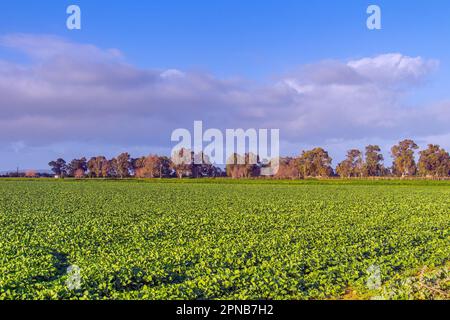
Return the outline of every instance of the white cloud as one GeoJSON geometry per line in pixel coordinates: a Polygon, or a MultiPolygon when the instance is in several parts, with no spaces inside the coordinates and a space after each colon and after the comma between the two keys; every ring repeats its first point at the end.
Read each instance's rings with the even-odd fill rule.
{"type": "Polygon", "coordinates": [[[161,78],[165,79],[178,78],[182,78],[186,75],[184,73],[178,70],[174,69],[170,69],[161,73],[161,78]]]}
{"type": "MultiPolygon", "coordinates": [[[[389,54],[349,61],[327,61],[305,66],[298,72],[282,78],[270,85],[262,86],[249,82],[216,78],[210,74],[186,72],[174,69],[164,70],[147,70],[128,64],[118,49],[103,50],[94,46],[74,43],[56,37],[28,35],[11,35],[1,38],[0,45],[23,51],[32,58],[31,62],[23,65],[9,61],[0,61],[0,145],[22,141],[26,146],[44,148],[49,145],[73,142],[100,146],[115,145],[134,147],[149,145],[164,148],[170,145],[170,132],[179,127],[191,128],[194,120],[203,120],[207,127],[223,128],[280,128],[284,145],[326,145],[331,141],[339,141],[340,145],[349,145],[357,141],[393,141],[406,137],[444,136],[450,133],[448,125],[450,116],[448,103],[410,107],[404,104],[404,96],[422,82],[438,65],[437,61],[397,54],[389,54]]],[[[289,154],[293,150],[281,150],[289,154]]]]}
{"type": "Polygon", "coordinates": [[[421,57],[409,57],[398,53],[392,54],[385,54],[374,57],[350,61],[346,64],[355,70],[359,74],[373,81],[395,83],[402,82],[413,83],[421,80],[425,77],[439,65],[439,62],[435,60],[425,60],[421,57]]]}

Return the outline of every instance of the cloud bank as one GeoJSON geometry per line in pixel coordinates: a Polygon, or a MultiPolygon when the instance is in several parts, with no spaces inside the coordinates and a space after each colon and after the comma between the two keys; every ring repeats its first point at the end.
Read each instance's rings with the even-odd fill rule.
{"type": "MultiPolygon", "coordinates": [[[[404,98],[423,84],[431,73],[440,66],[438,61],[394,53],[347,61],[323,61],[302,67],[294,73],[281,76],[268,85],[261,85],[240,79],[220,79],[210,74],[180,70],[148,70],[130,64],[118,49],[102,49],[92,45],[80,44],[52,36],[15,34],[0,37],[0,47],[19,52],[26,57],[25,61],[0,60],[0,150],[8,157],[27,152],[31,156],[52,150],[52,155],[63,150],[68,158],[76,152],[83,154],[82,149],[114,152],[120,149],[158,151],[171,149],[170,134],[175,128],[191,128],[194,120],[202,120],[207,127],[220,128],[279,128],[284,149],[282,153],[297,154],[302,147],[315,145],[334,146],[340,150],[352,147],[351,144],[368,142],[389,143],[405,137],[412,137],[426,141],[429,136],[442,140],[450,134],[450,103],[444,102],[435,105],[407,106],[404,98]]],[[[11,165],[11,161],[5,161],[3,165],[11,165]]]]}

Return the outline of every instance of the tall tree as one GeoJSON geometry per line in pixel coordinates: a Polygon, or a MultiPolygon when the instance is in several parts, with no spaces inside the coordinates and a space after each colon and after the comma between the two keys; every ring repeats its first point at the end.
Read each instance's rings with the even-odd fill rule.
{"type": "Polygon", "coordinates": [[[294,179],[299,178],[299,171],[298,158],[287,157],[285,158],[280,158],[279,161],[279,167],[278,171],[275,175],[274,177],[278,179],[294,179]]]}
{"type": "Polygon", "coordinates": [[[303,178],[312,177],[328,177],[333,175],[333,170],[331,167],[332,160],[327,151],[321,148],[317,148],[307,151],[303,151],[298,161],[299,163],[299,170],[300,174],[303,178]]]}
{"type": "Polygon", "coordinates": [[[60,158],[55,161],[52,161],[48,164],[51,168],[55,175],[57,175],[61,177],[67,176],[67,165],[65,160],[61,158],[60,158]]]}
{"type": "Polygon", "coordinates": [[[192,177],[194,178],[198,178],[207,177],[211,175],[209,174],[214,174],[213,166],[209,158],[204,152],[201,152],[194,155],[194,161],[192,167],[192,177]]]}
{"type": "Polygon", "coordinates": [[[68,172],[69,176],[73,177],[77,174],[78,178],[81,174],[82,171],[83,175],[84,175],[87,170],[87,161],[85,157],[78,159],[73,159],[68,166],[68,172]]]}
{"type": "Polygon", "coordinates": [[[116,158],[112,158],[109,162],[109,176],[115,178],[117,178],[119,175],[117,171],[117,167],[118,167],[117,163],[117,159],[116,158]]]}
{"type": "Polygon", "coordinates": [[[365,163],[364,167],[365,175],[371,177],[381,176],[384,175],[385,169],[382,163],[384,161],[384,157],[381,153],[381,148],[377,145],[367,145],[365,151],[365,163]]]}
{"type": "Polygon", "coordinates": [[[450,175],[450,157],[448,152],[447,152],[438,145],[429,144],[427,149],[420,152],[420,157],[418,165],[419,169],[419,174],[423,176],[436,177],[445,177],[450,175]]]}
{"type": "Polygon", "coordinates": [[[170,161],[168,162],[169,159],[166,157],[160,157],[156,155],[149,155],[148,157],[144,157],[137,159],[134,163],[135,169],[135,173],[136,177],[141,178],[157,178],[157,177],[161,178],[165,175],[169,174],[168,170],[170,170],[170,161]]]}
{"type": "Polygon", "coordinates": [[[106,157],[102,156],[98,156],[96,157],[92,157],[87,163],[87,167],[89,171],[89,176],[94,177],[98,177],[98,178],[102,177],[104,178],[109,176],[110,166],[110,164],[106,157]]]}
{"type": "Polygon", "coordinates": [[[183,148],[175,152],[172,156],[172,158],[171,169],[176,173],[177,177],[181,179],[185,176],[192,176],[192,171],[194,160],[194,153],[187,149],[183,148]]]}
{"type": "Polygon", "coordinates": [[[246,178],[255,177],[256,177],[260,176],[261,172],[261,164],[259,156],[252,153],[246,153],[245,156],[245,172],[246,178]]]}
{"type": "Polygon", "coordinates": [[[227,159],[226,168],[226,172],[227,176],[232,178],[235,179],[243,178],[245,175],[245,169],[244,171],[245,163],[245,157],[236,153],[234,153],[227,159]]]}
{"type": "Polygon", "coordinates": [[[129,154],[125,152],[116,157],[112,163],[114,167],[114,171],[115,171],[118,177],[122,178],[129,177],[130,173],[130,170],[132,166],[131,162],[131,158],[129,154]]]}
{"type": "Polygon", "coordinates": [[[143,157],[132,159],[131,161],[134,173],[134,176],[137,178],[144,178],[145,176],[145,169],[144,171],[146,157],[143,156],[143,157]]]}
{"type": "Polygon", "coordinates": [[[227,176],[234,178],[232,179],[242,178],[246,178],[257,177],[260,175],[261,165],[260,160],[258,156],[252,153],[248,153],[241,155],[234,153],[228,158],[226,168],[226,172],[227,176]]]}
{"type": "Polygon", "coordinates": [[[336,173],[342,178],[350,178],[352,175],[352,167],[351,162],[347,159],[345,159],[345,160],[338,164],[336,168],[336,173]]]}
{"type": "Polygon", "coordinates": [[[111,161],[110,161],[105,158],[104,158],[102,162],[101,169],[101,176],[104,178],[110,177],[112,174],[112,170],[111,161]]]}
{"type": "Polygon", "coordinates": [[[159,165],[160,163],[159,170],[159,178],[167,177],[171,177],[170,176],[172,172],[171,165],[171,161],[169,157],[165,156],[160,156],[159,159],[159,165]]]}
{"type": "Polygon", "coordinates": [[[407,176],[412,176],[416,174],[417,169],[415,160],[414,155],[415,150],[419,148],[414,141],[408,139],[400,142],[396,145],[391,148],[391,153],[394,160],[393,164],[393,168],[394,174],[404,177],[407,176]]]}
{"type": "Polygon", "coordinates": [[[356,149],[352,149],[347,152],[347,158],[343,162],[339,163],[336,169],[337,174],[338,174],[342,177],[347,177],[345,178],[354,177],[359,177],[363,176],[364,165],[361,151],[356,149]]]}

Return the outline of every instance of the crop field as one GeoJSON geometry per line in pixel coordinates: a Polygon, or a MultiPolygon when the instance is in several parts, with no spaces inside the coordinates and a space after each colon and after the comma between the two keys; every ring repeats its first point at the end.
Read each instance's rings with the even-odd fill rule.
{"type": "Polygon", "coordinates": [[[449,290],[450,224],[450,182],[364,182],[346,183],[296,182],[244,183],[203,181],[106,181],[0,180],[0,299],[305,299],[376,298],[394,299],[447,297],[449,290]],[[426,279],[428,285],[414,284],[418,277],[426,279]]]}

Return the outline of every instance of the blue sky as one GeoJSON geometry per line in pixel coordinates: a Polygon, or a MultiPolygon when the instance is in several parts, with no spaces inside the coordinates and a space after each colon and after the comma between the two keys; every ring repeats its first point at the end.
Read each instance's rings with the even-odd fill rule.
{"type": "Polygon", "coordinates": [[[450,3],[444,0],[434,0],[432,4],[422,0],[370,1],[351,0],[347,1],[285,1],[266,0],[262,1],[223,0],[219,1],[112,1],[100,0],[78,1],[38,1],[19,0],[2,3],[0,29],[4,33],[39,33],[60,35],[79,42],[92,43],[101,47],[117,47],[125,53],[129,60],[143,67],[164,68],[203,68],[220,75],[243,75],[259,78],[288,70],[293,66],[323,59],[360,57],[385,52],[405,52],[412,56],[419,55],[442,59],[450,54],[450,42],[446,41],[450,31],[448,20],[450,3]],[[65,9],[70,3],[81,6],[83,17],[83,27],[81,31],[70,31],[65,28],[65,9]],[[368,5],[376,3],[382,8],[383,31],[369,31],[365,26],[367,15],[365,11],[368,5]]]}
{"type": "MultiPolygon", "coordinates": [[[[91,44],[100,50],[115,48],[123,55],[121,62],[132,66],[134,71],[176,69],[188,74],[201,74],[218,82],[238,79],[246,84],[232,84],[251,96],[260,96],[255,92],[274,85],[284,78],[295,78],[303,85],[317,81],[298,75],[303,67],[331,60],[345,63],[386,54],[397,53],[410,58],[421,57],[425,66],[428,60],[437,60],[439,65],[419,79],[420,85],[415,84],[396,91],[395,106],[401,104],[403,108],[416,108],[426,115],[437,114],[431,105],[447,103],[450,74],[450,2],[444,0],[424,1],[420,0],[372,1],[349,0],[343,1],[288,1],[284,0],[244,1],[229,0],[203,1],[102,1],[98,0],[78,1],[57,1],[45,0],[37,2],[19,0],[1,3],[0,11],[0,36],[24,34],[30,37],[57,36],[59,40],[74,44],[70,53],[64,52],[68,61],[76,55],[77,45],[91,44]],[[71,4],[80,5],[82,12],[82,31],[70,31],[65,28],[66,7],[71,4]],[[366,7],[371,4],[378,4],[382,10],[382,31],[369,31],[366,27],[366,7]]],[[[137,142],[125,139],[110,140],[101,138],[101,133],[95,133],[96,139],[71,135],[57,141],[52,141],[49,134],[43,134],[38,142],[24,134],[12,135],[0,141],[0,170],[13,168],[17,165],[24,167],[45,167],[47,162],[60,153],[67,158],[78,156],[84,148],[92,152],[101,151],[110,155],[127,148],[144,154],[146,149],[167,150],[164,138],[137,142]]],[[[285,153],[297,153],[301,148],[321,143],[335,153],[334,159],[339,159],[349,145],[372,141],[387,145],[407,133],[415,135],[424,145],[429,137],[437,137],[438,142],[445,145],[449,131],[421,130],[416,133],[412,128],[402,128],[387,135],[375,134],[370,130],[363,135],[340,131],[335,134],[327,128],[313,134],[317,140],[295,130],[286,134],[285,153]],[[301,142],[295,144],[295,134],[301,142]]],[[[34,67],[47,64],[54,57],[36,58],[29,49],[11,39],[8,45],[0,46],[0,60],[20,66],[34,67]]],[[[166,122],[167,131],[189,123],[175,120],[166,122]]],[[[0,107],[6,112],[12,108],[8,101],[2,101],[0,96],[0,107]]],[[[444,119],[448,118],[448,107],[441,105],[438,109],[444,119]]],[[[24,105],[22,114],[15,114],[16,118],[25,118],[31,115],[24,105]]],[[[266,117],[274,110],[265,110],[262,123],[271,126],[266,117]]],[[[255,121],[238,121],[236,125],[255,125],[255,121]]],[[[204,120],[214,123],[215,114],[208,114],[204,120]]],[[[377,97],[393,94],[391,88],[387,89],[377,97]]],[[[187,101],[185,109],[188,114],[192,101],[187,101]]],[[[214,103],[216,98],[209,98],[208,103],[214,103]]],[[[40,116],[35,107],[33,116],[40,116]]],[[[202,100],[197,96],[193,101],[202,100]]],[[[268,102],[271,108],[277,108],[268,102]]]]}

